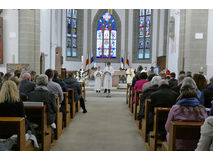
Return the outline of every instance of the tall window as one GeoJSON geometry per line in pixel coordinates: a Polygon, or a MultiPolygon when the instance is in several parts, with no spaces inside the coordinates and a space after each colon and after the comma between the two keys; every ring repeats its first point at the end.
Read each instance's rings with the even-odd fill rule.
{"type": "Polygon", "coordinates": [[[96,53],[96,58],[116,58],[117,54],[116,44],[117,40],[117,35],[116,22],[113,16],[108,13],[110,12],[106,11],[101,17],[98,22],[97,31],[96,44],[97,42],[96,53]]]}
{"type": "Polygon", "coordinates": [[[138,46],[138,59],[150,59],[150,50],[151,34],[151,9],[140,9],[139,18],[139,23],[138,46]]]}
{"type": "Polygon", "coordinates": [[[67,47],[66,53],[67,57],[77,57],[77,28],[77,17],[78,13],[77,10],[73,9],[67,9],[67,31],[66,38],[67,36],[66,49],[67,47]]]}

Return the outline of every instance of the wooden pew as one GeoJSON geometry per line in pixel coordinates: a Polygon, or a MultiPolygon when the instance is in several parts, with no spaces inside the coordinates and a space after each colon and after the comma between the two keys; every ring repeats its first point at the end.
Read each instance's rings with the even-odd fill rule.
{"type": "Polygon", "coordinates": [[[70,106],[68,102],[68,92],[63,92],[65,109],[66,113],[64,117],[66,118],[62,120],[64,121],[64,127],[68,127],[70,122],[70,117],[71,119],[70,114],[70,106]]]}
{"type": "Polygon", "coordinates": [[[46,112],[47,106],[42,103],[44,102],[23,102],[24,104],[24,108],[26,116],[27,114],[27,119],[31,122],[33,122],[39,125],[39,131],[37,131],[41,134],[39,134],[40,139],[37,139],[39,144],[39,140],[41,144],[41,150],[46,151],[50,150],[51,146],[51,136],[52,130],[50,126],[47,126],[47,116],[46,112]]]}
{"type": "MultiPolygon", "coordinates": [[[[142,128],[142,120],[137,120],[137,116],[136,119],[136,124],[138,127],[140,131],[142,128]]],[[[139,105],[138,104],[140,110],[141,105],[141,101],[139,97],[139,103],[138,101],[139,105]]]]}
{"type": "Polygon", "coordinates": [[[70,109],[71,107],[70,111],[72,111],[71,114],[72,112],[71,116],[72,120],[74,118],[76,113],[76,109],[75,104],[76,106],[74,98],[74,88],[68,88],[68,95],[71,99],[70,109]]]}
{"type": "Polygon", "coordinates": [[[130,98],[129,96],[130,100],[129,98],[129,108],[131,113],[133,113],[133,97],[134,99],[133,94],[134,96],[133,91],[133,87],[131,86],[130,98]]]}
{"type": "MultiPolygon", "coordinates": [[[[202,124],[203,126],[203,122],[189,122],[177,121],[173,121],[170,123],[169,136],[169,144],[166,142],[163,143],[163,150],[176,151],[176,139],[191,140],[195,140],[199,141],[200,137],[200,129],[202,124]]],[[[196,149],[195,147],[194,149],[196,149]]]]}
{"type": "Polygon", "coordinates": [[[142,90],[136,90],[135,97],[135,102],[133,106],[133,112],[134,120],[138,119],[137,118],[138,108],[139,100],[139,96],[142,92],[142,90]]]}
{"type": "Polygon", "coordinates": [[[148,141],[148,115],[149,111],[148,107],[151,102],[151,99],[146,99],[145,102],[144,117],[142,120],[142,127],[141,131],[142,137],[143,138],[145,143],[149,142],[148,141]]]}
{"type": "Polygon", "coordinates": [[[25,135],[25,118],[21,117],[0,117],[0,126],[1,130],[0,134],[0,138],[4,138],[6,136],[11,136],[15,134],[17,135],[17,150],[20,151],[31,151],[36,150],[33,145],[31,140],[30,140],[26,142],[25,135]]]}
{"type": "Polygon", "coordinates": [[[54,138],[59,139],[60,135],[61,137],[62,131],[63,118],[63,114],[64,113],[60,112],[60,104],[59,97],[56,97],[57,110],[58,112],[57,111],[56,122],[56,137],[54,138]]]}
{"type": "Polygon", "coordinates": [[[81,89],[82,93],[82,98],[83,96],[84,101],[86,101],[86,95],[85,82],[80,82],[81,89]]]}
{"type": "Polygon", "coordinates": [[[171,108],[168,108],[156,107],[154,111],[155,113],[154,118],[153,131],[150,132],[150,140],[149,138],[150,149],[152,151],[156,151],[158,146],[161,148],[161,146],[164,140],[161,140],[161,137],[165,137],[163,138],[166,139],[166,131],[164,126],[165,126],[167,120],[168,114],[171,108]]]}
{"type": "Polygon", "coordinates": [[[130,103],[129,102],[130,91],[131,83],[127,83],[126,97],[126,104],[130,103]]]}

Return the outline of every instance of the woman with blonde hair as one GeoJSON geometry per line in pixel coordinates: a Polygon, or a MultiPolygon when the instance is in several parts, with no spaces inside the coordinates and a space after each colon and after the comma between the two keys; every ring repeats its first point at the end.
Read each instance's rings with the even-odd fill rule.
{"type": "Polygon", "coordinates": [[[0,116],[3,117],[25,117],[23,102],[20,100],[19,91],[16,84],[13,81],[9,80],[8,80],[3,83],[0,93],[0,116]]]}

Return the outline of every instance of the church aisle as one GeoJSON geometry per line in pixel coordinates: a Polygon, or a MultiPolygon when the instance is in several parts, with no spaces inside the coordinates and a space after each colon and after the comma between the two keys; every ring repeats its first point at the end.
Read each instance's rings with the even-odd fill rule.
{"type": "Polygon", "coordinates": [[[88,112],[87,114],[83,114],[81,110],[70,124],[69,128],[67,128],[55,145],[52,149],[52,151],[141,151],[146,150],[145,146],[140,135],[139,131],[136,126],[132,116],[125,102],[125,91],[114,90],[112,94],[112,98],[106,98],[101,96],[97,97],[93,91],[87,91],[87,100],[86,105],[88,112]]]}

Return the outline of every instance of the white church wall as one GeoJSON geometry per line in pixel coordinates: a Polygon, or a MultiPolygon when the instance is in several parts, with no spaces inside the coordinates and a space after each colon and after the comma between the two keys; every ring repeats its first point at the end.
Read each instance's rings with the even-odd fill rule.
{"type": "MultiPolygon", "coordinates": [[[[174,24],[175,22],[174,31],[174,38],[169,37],[169,39],[168,46],[169,44],[167,59],[167,67],[171,72],[175,72],[177,75],[178,71],[178,65],[179,49],[179,41],[180,25],[180,10],[169,10],[169,18],[168,18],[170,21],[171,17],[174,17],[174,24]]],[[[169,27],[168,28],[169,30],[169,27]]]]}
{"type": "Polygon", "coordinates": [[[3,18],[3,39],[4,37],[3,45],[3,49],[4,55],[3,60],[3,64],[0,65],[0,71],[5,72],[6,72],[7,68],[6,70],[7,63],[18,63],[18,43],[19,45],[18,36],[19,25],[18,22],[18,10],[16,9],[4,9],[2,14],[3,18]]]}
{"type": "Polygon", "coordinates": [[[213,9],[209,9],[208,12],[208,29],[207,34],[208,32],[207,37],[207,54],[206,59],[207,73],[207,77],[209,81],[209,78],[213,76],[213,44],[212,46],[213,38],[213,9]]]}

